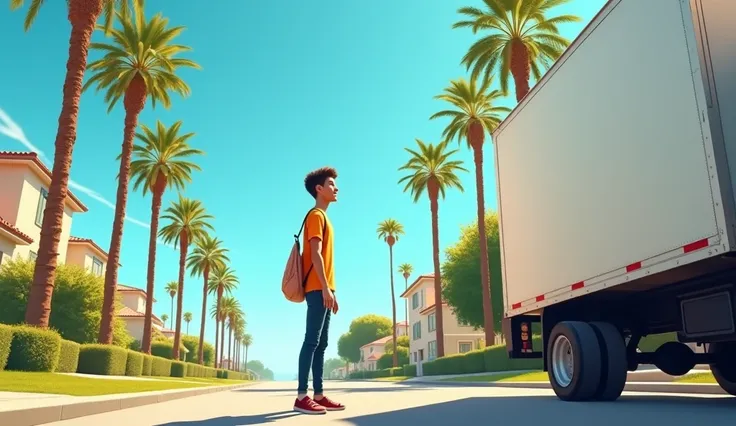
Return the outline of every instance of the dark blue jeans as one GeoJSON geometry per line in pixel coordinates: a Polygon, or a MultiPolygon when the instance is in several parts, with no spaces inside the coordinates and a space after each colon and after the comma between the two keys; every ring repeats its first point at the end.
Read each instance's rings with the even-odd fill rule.
{"type": "Polygon", "coordinates": [[[306,394],[308,389],[308,381],[310,366],[312,371],[314,393],[318,395],[323,393],[323,377],[324,357],[325,351],[328,345],[328,335],[331,312],[324,307],[322,293],[321,291],[311,291],[306,294],[307,312],[305,337],[299,356],[298,389],[298,393],[302,394],[306,394]]]}

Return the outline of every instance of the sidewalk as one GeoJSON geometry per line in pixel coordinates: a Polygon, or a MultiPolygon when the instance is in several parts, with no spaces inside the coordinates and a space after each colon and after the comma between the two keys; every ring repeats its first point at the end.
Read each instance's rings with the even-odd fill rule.
{"type": "MultiPolygon", "coordinates": [[[[535,372],[537,370],[512,370],[514,371],[488,372],[468,374],[445,375],[437,376],[428,376],[416,377],[405,380],[404,383],[420,382],[429,383],[441,382],[447,379],[452,379],[466,377],[493,376],[497,375],[522,374],[535,372]]],[[[677,378],[666,374],[656,369],[648,369],[644,370],[639,370],[628,373],[628,382],[650,382],[665,383],[674,382],[677,378]]],[[[685,376],[702,373],[707,373],[711,370],[703,369],[693,369],[685,376]]],[[[542,381],[538,382],[514,382],[517,383],[547,383],[542,381]]],[[[484,383],[482,382],[471,382],[474,383],[484,383]]],[[[454,382],[457,383],[464,383],[462,382],[454,382]]]]}

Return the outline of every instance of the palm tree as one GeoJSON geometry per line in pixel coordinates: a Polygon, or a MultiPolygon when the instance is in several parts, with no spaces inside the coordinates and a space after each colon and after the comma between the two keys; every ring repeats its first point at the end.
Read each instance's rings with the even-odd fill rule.
{"type": "MultiPolygon", "coordinates": [[[[227,321],[228,333],[229,337],[232,324],[232,319],[237,315],[240,310],[240,305],[237,299],[232,296],[224,296],[222,299],[219,310],[220,314],[220,319],[222,326],[220,330],[221,334],[220,339],[220,367],[225,357],[224,358],[225,346],[225,330],[226,326],[225,321],[227,321]]],[[[230,344],[228,346],[228,358],[230,358],[229,354],[230,344]]],[[[233,360],[229,359],[231,365],[233,360]]]]}
{"type": "MultiPolygon", "coordinates": [[[[190,147],[187,141],[195,134],[191,133],[180,135],[179,131],[182,123],[180,120],[167,128],[158,120],[155,131],[142,124],[141,131],[135,135],[139,142],[133,146],[133,155],[135,156],[130,165],[131,176],[134,180],[133,189],[137,190],[142,187],[144,196],[150,191],[152,195],[151,218],[148,252],[147,287],[148,294],[154,293],[156,254],[160,212],[164,193],[167,187],[182,190],[187,183],[191,181],[192,170],[201,170],[198,166],[189,160],[191,156],[204,153],[190,147]]],[[[146,314],[144,318],[144,330],[150,330],[152,303],[146,305],[146,314]]],[[[143,334],[142,348],[146,351],[150,350],[150,335],[143,334]]],[[[172,319],[173,317],[173,297],[176,292],[178,284],[174,283],[173,288],[166,288],[172,298],[172,319]]]]}
{"type": "Polygon", "coordinates": [[[210,271],[220,267],[224,267],[225,262],[230,260],[226,254],[228,250],[222,246],[222,241],[216,238],[212,238],[209,234],[205,234],[204,236],[196,241],[194,250],[187,260],[189,269],[191,270],[192,276],[203,276],[202,314],[200,330],[198,353],[198,363],[203,366],[204,360],[203,355],[206,315],[207,297],[209,290],[210,271]]]}
{"type": "Polygon", "coordinates": [[[447,151],[448,141],[444,141],[435,146],[431,144],[426,144],[417,138],[418,151],[407,148],[404,149],[412,155],[407,163],[398,170],[408,170],[409,174],[400,179],[399,183],[407,182],[403,192],[410,191],[414,202],[418,202],[426,188],[429,197],[432,222],[434,277],[434,289],[436,312],[436,325],[437,357],[444,357],[444,337],[441,276],[440,270],[439,251],[438,202],[440,196],[444,197],[447,190],[454,187],[462,192],[463,188],[460,180],[456,173],[460,171],[468,171],[462,165],[462,161],[449,159],[457,150],[447,151]]]}
{"type": "Polygon", "coordinates": [[[403,225],[394,219],[389,218],[379,223],[377,230],[378,237],[386,242],[389,248],[390,274],[390,282],[392,309],[393,321],[393,366],[394,368],[398,367],[397,338],[396,321],[397,323],[396,312],[393,263],[393,246],[398,240],[400,235],[404,234],[403,225]]]}
{"type": "Polygon", "coordinates": [[[118,269],[131,169],[131,161],[138,118],[149,97],[154,108],[159,101],[168,109],[171,103],[170,92],[175,92],[187,97],[191,89],[175,74],[179,67],[200,68],[194,61],[174,57],[179,53],[189,51],[189,47],[172,43],[174,39],[183,31],[184,27],[168,28],[168,20],[159,14],[147,21],[142,7],[135,9],[131,17],[118,14],[122,29],[111,29],[112,43],[91,43],[90,48],[105,52],[105,56],[87,66],[95,74],[84,84],[83,91],[96,84],[97,91],[104,89],[106,93],[105,97],[109,113],[122,97],[125,113],[122,149],[119,157],[120,163],[115,211],[105,281],[105,288],[99,339],[100,343],[111,343],[118,269]]]}
{"type": "Polygon", "coordinates": [[[180,248],[179,271],[179,290],[177,300],[177,307],[176,326],[174,340],[174,347],[172,351],[172,359],[178,359],[179,346],[181,337],[181,318],[183,299],[187,252],[190,243],[204,237],[208,230],[214,230],[209,221],[214,218],[206,212],[200,201],[186,198],[180,195],[178,202],[173,202],[171,206],[166,209],[166,214],[162,217],[171,222],[162,228],[159,233],[166,243],[172,243],[175,247],[178,243],[180,248]]]}
{"type": "MultiPolygon", "coordinates": [[[[166,291],[169,295],[171,299],[171,318],[174,318],[174,298],[178,292],[179,286],[178,282],[174,281],[169,281],[171,282],[168,282],[165,288],[166,291]]],[[[150,294],[152,293],[147,293],[150,294]]],[[[144,339],[145,341],[145,336],[144,339]]]]}
{"type": "MultiPolygon", "coordinates": [[[[398,272],[402,274],[405,279],[405,291],[408,290],[408,279],[413,271],[413,265],[406,263],[404,263],[398,266],[398,272]]],[[[408,318],[408,299],[405,299],[405,319],[407,326],[407,330],[409,325],[408,318]]]]}
{"type": "Polygon", "coordinates": [[[468,81],[461,79],[451,81],[450,86],[445,89],[444,93],[435,97],[452,105],[452,109],[444,110],[432,115],[430,119],[448,117],[452,119],[443,132],[443,136],[449,141],[456,139],[460,142],[464,139],[473,152],[475,170],[478,225],[480,252],[481,284],[482,288],[485,338],[487,342],[494,342],[495,337],[494,324],[494,318],[491,299],[489,262],[485,221],[485,210],[483,164],[483,149],[486,133],[492,133],[502,120],[502,115],[510,112],[508,108],[494,105],[503,95],[499,90],[489,90],[493,79],[488,78],[478,87],[475,80],[468,81]]]}
{"type": "Polygon", "coordinates": [[[234,321],[232,329],[232,335],[235,342],[233,349],[232,356],[234,360],[235,370],[240,372],[240,342],[242,335],[245,331],[245,321],[243,316],[239,315],[233,319],[234,321]]]}
{"type": "Polygon", "coordinates": [[[222,368],[222,351],[220,348],[220,343],[224,338],[224,332],[226,317],[221,309],[221,305],[216,302],[211,306],[210,314],[212,318],[216,320],[216,327],[220,324],[222,324],[222,328],[216,328],[215,337],[216,337],[215,346],[215,368],[222,368]],[[220,338],[220,334],[223,335],[222,339],[220,338]]]}
{"type": "MultiPolygon", "coordinates": [[[[71,25],[71,31],[62,96],[62,107],[58,121],[51,181],[44,210],[38,249],[33,278],[25,314],[25,323],[42,327],[48,327],[58,258],[58,249],[62,228],[72,157],[76,134],[82,83],[87,65],[88,51],[97,20],[104,10],[106,32],[111,29],[116,7],[124,18],[130,14],[129,0],[67,0],[68,13],[67,17],[71,25]]],[[[43,0],[31,0],[25,17],[24,30],[29,31],[43,4],[43,0]]],[[[10,10],[16,10],[24,6],[26,0],[10,0],[10,10]]],[[[143,6],[143,0],[135,0],[131,3],[135,9],[143,6]]]]}
{"type": "Polygon", "coordinates": [[[230,360],[230,368],[232,371],[233,367],[234,357],[235,353],[232,340],[233,340],[233,336],[240,325],[240,321],[244,321],[244,315],[239,302],[236,298],[234,303],[227,307],[226,313],[228,320],[228,356],[230,360]]]}
{"type": "MultiPolygon", "coordinates": [[[[192,314],[191,312],[185,312],[183,315],[183,320],[186,322],[187,328],[186,334],[189,335],[189,325],[192,320],[193,315],[192,314]]],[[[202,344],[200,341],[200,346],[202,346],[202,344]]]]}
{"type": "Polygon", "coordinates": [[[452,28],[471,27],[474,34],[481,30],[489,30],[490,34],[474,43],[463,57],[462,62],[468,70],[473,67],[471,77],[474,81],[484,71],[484,79],[488,79],[497,68],[500,75],[500,85],[504,94],[508,94],[508,80],[509,74],[513,75],[517,102],[524,98],[529,91],[530,74],[538,81],[546,69],[559,58],[571,41],[559,35],[558,24],[580,22],[579,16],[563,15],[549,18],[544,15],[552,8],[568,2],[570,0],[484,0],[486,8],[482,10],[474,7],[462,7],[457,12],[466,16],[467,20],[456,22],[452,28]]]}
{"type": "Polygon", "coordinates": [[[213,269],[213,273],[208,284],[208,293],[216,293],[216,302],[212,316],[216,320],[215,345],[215,369],[219,364],[218,360],[222,359],[222,353],[219,349],[218,345],[221,333],[218,333],[220,325],[224,328],[224,322],[221,312],[221,305],[224,293],[231,294],[239,283],[239,281],[233,270],[225,265],[221,265],[213,269]],[[219,353],[220,357],[217,356],[219,353]]]}
{"type": "Polygon", "coordinates": [[[253,343],[253,339],[252,335],[249,334],[245,332],[242,338],[242,343],[244,347],[245,352],[244,353],[244,361],[245,371],[248,372],[247,364],[248,362],[248,352],[249,348],[253,343]]]}
{"type": "Polygon", "coordinates": [[[160,316],[165,328],[166,321],[170,318],[168,314],[165,313],[160,316]]]}

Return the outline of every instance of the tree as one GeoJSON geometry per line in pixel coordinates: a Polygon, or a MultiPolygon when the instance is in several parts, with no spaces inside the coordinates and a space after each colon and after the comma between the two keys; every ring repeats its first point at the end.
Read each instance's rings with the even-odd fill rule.
{"type": "Polygon", "coordinates": [[[504,94],[508,94],[508,80],[509,74],[513,75],[517,102],[521,101],[530,90],[529,82],[530,74],[538,81],[546,69],[560,57],[570,42],[559,34],[558,25],[566,23],[579,22],[580,18],[573,15],[564,15],[548,18],[544,15],[552,8],[568,2],[570,0],[484,0],[486,11],[473,7],[463,7],[458,10],[467,20],[456,22],[452,28],[471,28],[474,34],[481,30],[490,30],[491,34],[475,42],[463,57],[462,62],[469,71],[472,66],[471,79],[475,80],[483,73],[486,81],[497,69],[500,75],[500,85],[504,94]]]}
{"type": "MultiPolygon", "coordinates": [[[[165,313],[161,315],[161,319],[164,325],[164,328],[166,325],[166,321],[170,318],[168,314],[165,313]]],[[[172,307],[173,305],[173,297],[172,299],[172,307]]],[[[173,307],[172,308],[173,310],[173,307]]]]}
{"type": "MultiPolygon", "coordinates": [[[[376,364],[377,369],[386,369],[392,367],[392,361],[394,354],[391,350],[381,355],[377,361],[376,364]]],[[[398,368],[410,363],[409,362],[409,351],[408,347],[399,346],[397,349],[397,356],[399,360],[398,368]]]]}
{"type": "Polygon", "coordinates": [[[171,222],[160,230],[159,235],[163,238],[164,242],[179,246],[180,250],[179,269],[179,290],[177,300],[177,307],[176,324],[174,340],[174,359],[178,359],[178,352],[181,335],[181,321],[187,253],[190,243],[205,236],[208,230],[214,230],[209,221],[214,218],[208,214],[200,201],[189,199],[179,195],[179,200],[166,209],[166,213],[162,218],[171,222]]]}
{"type": "MultiPolygon", "coordinates": [[[[400,336],[397,338],[396,345],[398,347],[402,347],[409,348],[410,346],[410,341],[409,336],[400,336]]],[[[393,342],[392,340],[387,342],[386,343],[384,347],[385,352],[388,353],[392,352],[394,347],[393,342]]]]}
{"type": "Polygon", "coordinates": [[[226,265],[222,265],[213,269],[213,273],[208,284],[208,293],[216,293],[216,303],[213,308],[212,315],[216,322],[215,341],[215,367],[217,368],[222,357],[222,353],[219,350],[219,328],[221,324],[224,330],[224,319],[220,311],[223,296],[226,292],[229,296],[238,285],[239,281],[233,270],[226,265]]]}
{"type": "Polygon", "coordinates": [[[338,341],[338,355],[354,363],[360,362],[360,347],[377,339],[391,335],[393,327],[389,318],[373,314],[369,314],[357,318],[352,321],[348,332],[342,335],[338,341]]]}
{"type": "MultiPolygon", "coordinates": [[[[443,296],[456,315],[458,320],[479,328],[484,326],[484,309],[481,299],[482,292],[477,284],[480,279],[481,252],[478,235],[478,227],[475,222],[462,227],[459,240],[445,250],[446,259],[442,266],[443,281],[444,283],[443,296]]],[[[503,310],[501,262],[498,220],[498,215],[494,212],[486,212],[485,217],[485,226],[488,231],[486,243],[492,277],[491,282],[491,300],[493,301],[494,325],[496,329],[500,329],[503,310]]],[[[487,346],[493,345],[495,336],[491,340],[485,339],[487,346]]]]}
{"type": "Polygon", "coordinates": [[[229,364],[232,365],[232,360],[229,355],[231,343],[231,333],[233,322],[233,318],[242,313],[239,301],[231,296],[223,296],[219,309],[219,315],[222,326],[220,332],[221,332],[220,341],[220,368],[222,368],[222,363],[224,359],[225,341],[225,321],[227,321],[228,333],[228,337],[230,337],[230,341],[228,345],[228,358],[230,362],[229,364]]]}
{"type": "MultiPolygon", "coordinates": [[[[68,13],[67,17],[71,25],[71,30],[65,76],[62,95],[62,107],[58,121],[51,181],[43,216],[36,262],[34,268],[33,280],[25,312],[25,323],[48,328],[59,252],[58,247],[62,229],[65,206],[68,193],[68,185],[76,133],[82,86],[92,34],[99,16],[104,10],[105,18],[105,30],[109,31],[112,26],[112,18],[117,7],[123,17],[130,15],[129,0],[67,0],[68,13]]],[[[29,31],[43,3],[43,0],[31,0],[25,17],[24,30],[29,31]]],[[[10,0],[10,10],[16,10],[24,6],[25,0],[10,0]]],[[[133,0],[132,4],[134,9],[142,7],[143,0],[133,0]]]]}
{"type": "MultiPolygon", "coordinates": [[[[401,273],[405,280],[405,291],[408,290],[408,279],[413,271],[413,266],[408,263],[404,263],[399,265],[398,269],[399,273],[401,273]]],[[[408,299],[405,299],[405,320],[408,329],[409,324],[408,319],[408,299]]]]}
{"type": "MultiPolygon", "coordinates": [[[[110,29],[112,43],[91,43],[89,48],[105,52],[104,57],[87,65],[94,75],[84,84],[83,91],[94,85],[97,90],[106,90],[105,100],[108,104],[109,113],[122,97],[125,113],[123,138],[118,176],[118,184],[109,253],[105,277],[105,302],[103,306],[102,321],[99,338],[100,343],[109,343],[111,336],[110,325],[114,316],[113,303],[117,288],[117,279],[131,168],[131,160],[139,115],[150,97],[154,109],[158,101],[169,109],[171,102],[169,92],[175,92],[184,97],[189,95],[190,90],[186,83],[175,74],[179,67],[200,68],[192,60],[174,57],[180,53],[190,51],[189,47],[173,43],[174,39],[183,31],[184,27],[168,27],[168,20],[159,14],[147,21],[142,7],[135,8],[132,15],[117,14],[121,27],[110,29]]],[[[143,351],[150,349],[145,347],[146,340],[144,335],[143,351]]],[[[174,345],[174,352],[178,351],[178,345],[174,345]]]]}
{"type": "MultiPolygon", "coordinates": [[[[186,333],[188,336],[189,332],[189,325],[192,320],[192,313],[190,312],[185,312],[183,315],[183,319],[186,323],[187,327],[187,331],[186,333]]],[[[198,347],[202,348],[202,349],[199,349],[199,354],[198,359],[199,359],[203,360],[202,351],[203,353],[203,343],[201,340],[198,347]]],[[[202,364],[202,362],[199,363],[202,364]]]]}
{"type": "Polygon", "coordinates": [[[257,360],[254,360],[247,363],[247,368],[260,376],[261,380],[270,380],[270,381],[274,380],[274,375],[272,371],[264,366],[262,362],[257,360]]]}
{"type": "MultiPolygon", "coordinates": [[[[142,187],[144,196],[150,191],[152,195],[150,231],[149,235],[147,275],[147,294],[154,294],[156,254],[160,212],[164,193],[167,188],[175,188],[181,191],[191,179],[192,171],[201,169],[189,159],[193,156],[204,153],[189,146],[188,141],[195,134],[191,133],[180,135],[181,121],[174,123],[171,127],[167,128],[158,120],[155,131],[144,125],[136,136],[139,142],[133,146],[133,155],[135,156],[130,165],[131,176],[134,180],[134,191],[142,187]]],[[[149,298],[150,303],[147,302],[144,320],[144,330],[151,330],[153,300],[149,298]]],[[[173,299],[178,289],[178,283],[170,282],[166,289],[172,299],[172,318],[174,317],[173,310],[173,299]]],[[[142,345],[145,352],[150,350],[150,334],[144,333],[142,345]]],[[[198,346],[202,350],[202,343],[198,346]]]]}
{"type": "Polygon", "coordinates": [[[245,332],[245,328],[246,324],[245,320],[244,313],[241,311],[230,316],[230,335],[232,340],[234,340],[230,356],[231,361],[231,369],[239,371],[240,360],[238,356],[240,352],[239,347],[240,341],[242,336],[245,332]]]}
{"type": "Polygon", "coordinates": [[[460,180],[456,173],[460,171],[467,171],[462,165],[463,161],[450,159],[458,150],[447,151],[448,140],[435,145],[427,144],[418,139],[416,139],[420,151],[404,148],[411,156],[407,163],[398,170],[408,170],[409,174],[400,179],[398,183],[407,182],[403,192],[409,191],[413,197],[413,201],[417,203],[426,188],[429,197],[432,222],[434,277],[434,290],[436,314],[437,357],[444,357],[444,334],[442,300],[441,294],[442,290],[439,251],[438,200],[440,195],[444,198],[446,191],[451,188],[456,188],[462,192],[463,188],[460,180]]]}
{"type": "Polygon", "coordinates": [[[210,271],[220,267],[224,267],[226,261],[230,261],[227,255],[228,250],[222,246],[222,241],[216,238],[212,238],[209,234],[205,234],[204,236],[196,241],[194,250],[187,260],[192,276],[202,276],[204,281],[202,299],[202,315],[200,328],[198,362],[201,366],[204,361],[202,352],[203,348],[204,336],[206,321],[206,315],[207,297],[209,290],[210,271]]]}
{"type": "MultiPolygon", "coordinates": [[[[492,133],[502,120],[502,115],[510,112],[508,108],[494,105],[503,96],[499,90],[490,90],[492,79],[488,78],[478,87],[475,80],[467,81],[463,79],[453,80],[443,93],[435,98],[449,103],[454,109],[440,111],[433,115],[430,119],[442,118],[447,117],[452,119],[444,130],[443,135],[448,141],[457,139],[459,143],[464,139],[473,152],[476,183],[477,218],[479,241],[486,241],[485,214],[484,180],[483,173],[483,149],[486,133],[492,133]]],[[[486,342],[493,342],[495,335],[491,294],[491,287],[487,248],[486,244],[480,244],[480,262],[482,297],[485,321],[484,328],[486,342]]]]}
{"type": "Polygon", "coordinates": [[[340,368],[344,365],[344,361],[338,358],[330,358],[324,362],[323,373],[324,377],[330,377],[334,370],[340,368]]]}
{"type": "Polygon", "coordinates": [[[251,334],[245,333],[243,336],[242,342],[245,350],[244,357],[244,365],[246,366],[246,370],[247,372],[248,358],[248,354],[249,348],[253,343],[253,338],[251,334]]]}
{"type": "MultiPolygon", "coordinates": [[[[399,236],[404,234],[403,225],[394,219],[389,218],[379,223],[377,231],[378,237],[386,242],[389,248],[390,284],[392,308],[393,328],[393,341],[395,342],[397,337],[396,322],[397,322],[396,315],[395,290],[394,283],[393,258],[393,246],[398,240],[399,236]]],[[[398,355],[394,344],[393,361],[394,359],[394,367],[398,367],[398,355]]]]}

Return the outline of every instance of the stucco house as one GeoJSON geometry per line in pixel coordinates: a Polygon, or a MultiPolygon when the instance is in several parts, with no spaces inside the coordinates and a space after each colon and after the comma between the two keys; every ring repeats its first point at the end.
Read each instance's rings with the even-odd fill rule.
{"type": "Polygon", "coordinates": [[[91,239],[70,236],[68,242],[68,246],[66,259],[66,263],[79,265],[98,276],[104,276],[106,269],[108,258],[108,253],[104,250],[91,239]]]}
{"type": "MultiPolygon", "coordinates": [[[[386,352],[385,349],[386,344],[392,340],[392,335],[390,335],[376,340],[360,347],[361,355],[361,360],[358,364],[358,370],[367,370],[371,371],[377,369],[377,360],[386,352]]],[[[408,327],[406,322],[396,323],[397,336],[407,336],[408,327]]]]}
{"type": "MultiPolygon", "coordinates": [[[[434,274],[425,274],[418,277],[406,290],[401,297],[409,300],[410,347],[409,356],[411,364],[415,364],[419,361],[427,361],[435,359],[437,355],[436,326],[436,312],[437,308],[434,297],[434,274]]],[[[455,315],[446,303],[442,303],[444,332],[444,341],[445,355],[467,352],[479,348],[484,335],[483,330],[476,330],[471,326],[459,323],[455,315]]]]}
{"type": "MultiPolygon", "coordinates": [[[[117,291],[124,306],[118,311],[117,316],[125,322],[126,328],[132,337],[137,340],[141,341],[143,337],[145,313],[147,295],[144,290],[126,285],[118,284],[117,291]]],[[[169,334],[173,336],[173,331],[164,329],[163,322],[154,313],[152,316],[152,326],[165,335],[169,334]]]]}

